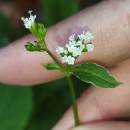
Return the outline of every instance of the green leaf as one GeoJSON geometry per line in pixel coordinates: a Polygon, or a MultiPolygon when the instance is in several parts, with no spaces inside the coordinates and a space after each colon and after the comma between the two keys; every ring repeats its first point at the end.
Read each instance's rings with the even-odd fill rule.
{"type": "Polygon", "coordinates": [[[39,51],[40,52],[45,50],[45,48],[44,44],[41,44],[35,41],[35,42],[34,46],[32,43],[28,42],[27,43],[25,46],[26,50],[29,51],[34,52],[35,51],[39,51]]]}
{"type": "Polygon", "coordinates": [[[42,24],[40,23],[35,23],[34,26],[31,27],[30,30],[40,41],[43,41],[47,31],[46,27],[42,24]]]}
{"type": "Polygon", "coordinates": [[[23,130],[26,126],[29,119],[30,115],[32,111],[32,93],[31,88],[19,87],[17,85],[17,87],[6,85],[0,85],[0,130],[23,130]]]}
{"type": "Polygon", "coordinates": [[[50,26],[57,23],[58,22],[70,16],[79,11],[79,0],[68,0],[70,1],[64,0],[42,0],[42,4],[43,6],[42,10],[44,18],[43,18],[45,23],[46,23],[47,26],[50,26]],[[65,8],[66,6],[67,8],[67,9],[65,8]]]}
{"type": "Polygon", "coordinates": [[[0,47],[3,47],[9,44],[9,40],[10,41],[8,37],[1,35],[0,36],[0,47]]]}
{"type": "Polygon", "coordinates": [[[61,68],[55,63],[50,63],[46,64],[42,64],[42,66],[43,66],[48,70],[61,70],[61,68]]]}
{"type": "Polygon", "coordinates": [[[82,64],[74,67],[72,71],[76,77],[77,77],[81,80],[85,82],[90,83],[98,87],[105,88],[113,88],[117,86],[122,84],[122,83],[115,80],[109,73],[106,69],[96,64],[92,63],[87,63],[89,64],[82,64]]]}
{"type": "Polygon", "coordinates": [[[52,128],[61,117],[64,113],[65,111],[71,103],[70,98],[71,100],[69,93],[68,95],[68,91],[66,79],[59,79],[61,80],[56,80],[52,82],[47,83],[39,85],[33,87],[34,97],[34,104],[35,108],[33,112],[32,118],[30,120],[26,129],[27,130],[52,130],[52,128]]]}
{"type": "Polygon", "coordinates": [[[0,34],[5,35],[6,35],[8,34],[8,36],[11,29],[11,23],[9,19],[3,14],[5,13],[0,12],[0,34]]]}
{"type": "Polygon", "coordinates": [[[12,34],[11,28],[12,29],[10,20],[1,12],[0,13],[0,47],[3,47],[9,44],[10,42],[10,32],[12,34]]]}

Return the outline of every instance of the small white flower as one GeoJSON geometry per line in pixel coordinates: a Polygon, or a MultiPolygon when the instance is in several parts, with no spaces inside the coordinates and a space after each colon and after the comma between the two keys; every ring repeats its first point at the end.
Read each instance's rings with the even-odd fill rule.
{"type": "Polygon", "coordinates": [[[70,41],[75,41],[75,35],[73,33],[69,38],[70,41]]]}
{"type": "Polygon", "coordinates": [[[79,40],[76,42],[76,46],[78,46],[82,45],[82,41],[80,40],[79,40]]]}
{"type": "Polygon", "coordinates": [[[84,33],[87,39],[88,39],[92,40],[94,37],[95,36],[91,36],[93,35],[89,32],[85,32],[87,33],[84,33]]]}
{"type": "Polygon", "coordinates": [[[89,52],[93,51],[94,45],[92,44],[88,44],[87,43],[86,48],[88,51],[89,52]]]}
{"type": "Polygon", "coordinates": [[[32,11],[28,11],[28,12],[30,15],[30,17],[28,18],[21,17],[21,20],[24,22],[25,28],[29,29],[33,26],[35,21],[36,15],[33,16],[31,13],[32,13],[32,11]]]}
{"type": "Polygon", "coordinates": [[[30,10],[28,12],[31,16],[31,13],[34,11],[30,10]]]}
{"type": "Polygon", "coordinates": [[[70,56],[66,57],[68,56],[66,54],[63,58],[62,56],[62,63],[68,63],[69,65],[73,65],[75,61],[75,58],[70,56]]]}
{"type": "Polygon", "coordinates": [[[91,42],[91,40],[95,37],[93,36],[92,35],[90,32],[87,32],[83,31],[83,33],[79,35],[78,34],[79,39],[85,43],[86,44],[91,42]]]}
{"type": "Polygon", "coordinates": [[[76,37],[74,34],[69,37],[69,42],[65,45],[66,49],[64,51],[63,47],[58,47],[56,51],[56,52],[62,56],[62,63],[67,63],[69,65],[73,65],[75,61],[82,53],[82,52],[86,51],[90,52],[93,51],[94,46],[95,45],[91,44],[91,40],[94,38],[90,32],[83,32],[83,33],[79,35],[76,37]]]}
{"type": "Polygon", "coordinates": [[[67,63],[68,62],[68,58],[67,55],[64,55],[62,58],[62,63],[67,63]]]}
{"type": "Polygon", "coordinates": [[[68,44],[66,44],[65,47],[67,48],[71,45],[68,44]]]}
{"type": "Polygon", "coordinates": [[[80,51],[83,51],[85,49],[85,45],[80,45],[79,49],[80,47],[80,51]]]}
{"type": "Polygon", "coordinates": [[[63,51],[64,54],[68,54],[68,51],[66,50],[63,51]]]}
{"type": "Polygon", "coordinates": [[[68,56],[68,63],[69,65],[73,65],[75,61],[75,58],[70,56],[68,56]]]}
{"type": "Polygon", "coordinates": [[[78,47],[74,49],[72,53],[73,57],[76,57],[82,54],[80,53],[82,52],[79,47],[78,47]]]}
{"type": "Polygon", "coordinates": [[[69,45],[71,46],[75,46],[76,45],[76,41],[69,41],[69,45]]]}
{"type": "Polygon", "coordinates": [[[81,41],[83,41],[87,38],[86,37],[84,34],[81,34],[79,35],[78,36],[81,41]]]}
{"type": "Polygon", "coordinates": [[[63,47],[58,47],[56,50],[57,53],[60,54],[64,52],[64,51],[63,47]]]}
{"type": "Polygon", "coordinates": [[[68,48],[67,48],[70,53],[71,53],[76,50],[76,47],[74,46],[68,46],[68,48]]]}

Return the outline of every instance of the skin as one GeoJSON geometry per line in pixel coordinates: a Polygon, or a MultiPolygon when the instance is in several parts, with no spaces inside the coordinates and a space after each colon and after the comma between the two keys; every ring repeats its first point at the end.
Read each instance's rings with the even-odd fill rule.
{"type": "MultiPolygon", "coordinates": [[[[130,82],[129,78],[130,72],[129,63],[130,65],[130,60],[127,60],[123,62],[118,64],[118,65],[110,70],[111,74],[115,76],[114,77],[120,81],[122,81],[124,84],[116,88],[110,88],[106,90],[106,89],[101,88],[97,88],[93,86],[92,86],[85,92],[82,95],[78,101],[78,110],[81,125],[82,124],[87,124],[82,127],[85,128],[89,128],[90,125],[94,130],[98,130],[96,126],[96,124],[99,128],[99,130],[101,130],[101,126],[103,125],[104,127],[104,122],[102,122],[108,120],[112,120],[111,122],[105,122],[105,126],[107,126],[107,123],[108,123],[108,126],[111,125],[116,128],[112,130],[123,130],[123,129],[119,127],[120,128],[116,127],[121,124],[123,125],[124,123],[124,128],[126,128],[128,127],[125,127],[125,123],[130,127],[130,123],[128,122],[123,121],[129,117],[130,117],[130,104],[127,102],[129,102],[130,94],[130,87],[129,89],[130,82]],[[120,118],[120,122],[116,120],[120,118]],[[99,125],[98,126],[99,120],[101,125],[99,125]],[[94,122],[95,127],[92,127],[93,125],[94,122]]],[[[55,127],[54,126],[53,130],[61,130],[59,129],[67,130],[73,126],[74,122],[73,118],[73,114],[71,108],[65,113],[65,114],[55,127]]],[[[103,130],[107,130],[107,127],[105,128],[103,130]]],[[[79,128],[75,129],[78,130],[78,129],[79,128]]]]}
{"type": "MultiPolygon", "coordinates": [[[[107,130],[109,127],[113,130],[126,130],[130,128],[130,123],[123,120],[129,116],[130,116],[130,106],[129,102],[130,94],[130,87],[129,89],[130,82],[129,78],[130,72],[129,64],[130,64],[130,35],[130,0],[106,0],[96,5],[86,9],[71,17],[59,23],[54,26],[49,28],[46,37],[46,42],[48,47],[53,54],[60,60],[60,57],[56,54],[55,50],[58,45],[65,45],[67,41],[69,35],[73,33],[79,34],[83,31],[90,31],[95,37],[93,41],[94,47],[94,51],[90,53],[85,53],[78,59],[76,64],[80,63],[93,61],[102,65],[110,69],[110,71],[114,76],[118,80],[123,82],[124,84],[119,87],[112,89],[103,89],[92,87],[83,94],[78,101],[78,108],[81,126],[75,130],[86,130],[91,128],[91,130],[107,130]],[[120,119],[120,122],[116,120],[114,119],[120,119]]],[[[63,77],[62,73],[58,71],[48,71],[42,67],[39,63],[47,63],[52,61],[50,57],[45,53],[37,53],[39,52],[32,53],[25,51],[24,44],[28,41],[34,41],[35,39],[32,35],[28,35],[14,42],[8,46],[4,48],[0,49],[0,82],[2,83],[20,85],[33,85],[47,82],[58,79],[63,77]]],[[[71,108],[70,108],[58,123],[52,130],[65,130],[72,129],[74,123],[73,120],[73,116],[71,108]]]]}

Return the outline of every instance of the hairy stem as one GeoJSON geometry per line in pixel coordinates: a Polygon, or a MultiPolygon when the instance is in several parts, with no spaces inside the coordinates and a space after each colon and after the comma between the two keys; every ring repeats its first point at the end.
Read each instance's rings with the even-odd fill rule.
{"type": "MultiPolygon", "coordinates": [[[[78,126],[79,124],[78,111],[77,110],[76,99],[74,87],[71,79],[70,75],[66,75],[66,76],[68,83],[70,91],[72,101],[72,105],[74,116],[75,126],[78,126]]],[[[60,66],[63,70],[64,74],[66,70],[65,69],[62,65],[54,56],[47,48],[46,51],[55,62],[56,64],[60,66]]]]}
{"type": "Polygon", "coordinates": [[[79,124],[78,111],[77,112],[76,98],[75,93],[74,86],[72,82],[72,80],[70,76],[66,76],[69,86],[71,96],[72,100],[72,105],[74,117],[75,125],[76,126],[80,125],[79,124]]]}
{"type": "Polygon", "coordinates": [[[60,66],[63,70],[64,69],[62,65],[54,56],[47,48],[46,51],[55,62],[58,66],[59,64],[59,68],[60,66]]]}

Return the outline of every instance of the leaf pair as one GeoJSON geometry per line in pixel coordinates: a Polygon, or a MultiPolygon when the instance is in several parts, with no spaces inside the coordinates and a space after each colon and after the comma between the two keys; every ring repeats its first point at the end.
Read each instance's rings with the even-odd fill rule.
{"type": "Polygon", "coordinates": [[[40,51],[38,52],[44,51],[44,45],[41,44],[35,41],[35,44],[33,44],[29,42],[27,42],[27,44],[25,46],[26,50],[29,51],[33,52],[34,51],[40,51]],[[42,46],[43,46],[43,47],[42,48],[42,46]]]}
{"type": "Polygon", "coordinates": [[[31,27],[30,30],[40,41],[44,41],[44,37],[45,37],[47,31],[46,27],[42,24],[38,23],[34,23],[34,26],[31,27]]]}
{"type": "MultiPolygon", "coordinates": [[[[83,81],[87,83],[90,83],[96,86],[96,87],[107,88],[113,88],[118,86],[122,84],[123,83],[119,82],[115,79],[113,78],[105,68],[94,63],[88,63],[86,64],[81,64],[73,67],[72,71],[71,69],[71,73],[72,73],[78,78],[83,81]]],[[[61,70],[59,66],[54,63],[50,63],[46,65],[43,66],[47,69],[50,70],[61,70]]]]}

